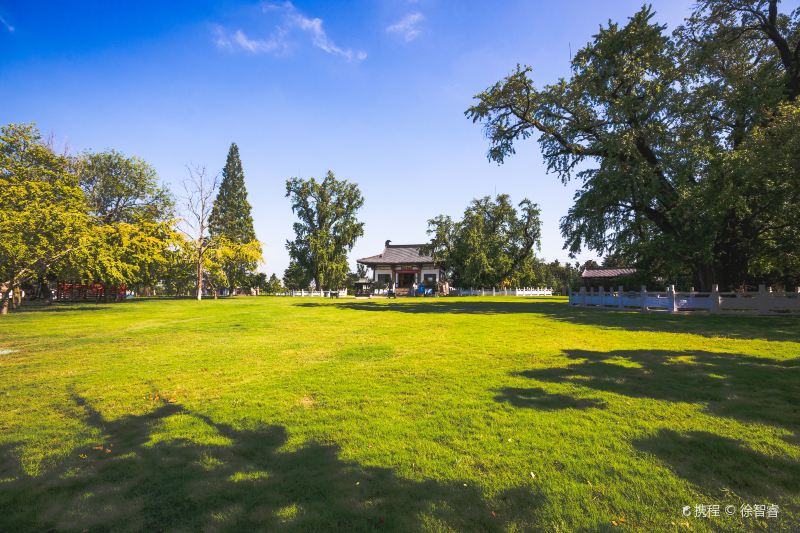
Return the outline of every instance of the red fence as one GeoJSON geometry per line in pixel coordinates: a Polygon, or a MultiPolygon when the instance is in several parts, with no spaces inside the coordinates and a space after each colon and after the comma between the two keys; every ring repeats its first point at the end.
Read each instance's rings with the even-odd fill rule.
{"type": "Polygon", "coordinates": [[[78,283],[60,282],[57,285],[53,295],[55,301],[121,301],[125,299],[128,287],[124,284],[116,285],[105,285],[101,283],[82,284],[78,283]]]}

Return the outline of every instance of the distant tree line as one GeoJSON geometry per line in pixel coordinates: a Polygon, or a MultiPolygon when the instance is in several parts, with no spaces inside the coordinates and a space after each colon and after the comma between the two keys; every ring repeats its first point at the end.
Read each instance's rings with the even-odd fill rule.
{"type": "MultiPolygon", "coordinates": [[[[515,152],[516,143],[537,135],[547,168],[564,182],[579,181],[574,202],[559,226],[571,256],[587,248],[604,257],[604,265],[638,267],[640,278],[705,289],[715,282],[728,290],[763,282],[792,288],[800,282],[800,11],[782,13],[776,0],[702,0],[684,23],[669,34],[646,5],[624,24],[608,23],[571,59],[572,75],[551,85],[535,86],[530,66],[518,66],[511,74],[479,94],[465,115],[483,126],[490,143],[488,159],[501,163],[515,152]]],[[[60,281],[133,289],[138,294],[212,296],[255,288],[271,295],[297,288],[335,289],[351,285],[366,272],[349,270],[347,257],[365,227],[357,216],[365,201],[357,185],[328,172],[322,179],[287,179],[285,192],[295,216],[294,237],[285,243],[291,260],[281,279],[258,272],[263,247],[256,237],[238,147],[232,143],[221,176],[201,166],[190,166],[180,202],[146,161],[114,151],[58,154],[32,125],[10,124],[0,128],[0,314],[19,304],[22,289],[49,300],[49,287],[60,281]]],[[[459,220],[442,214],[429,221],[426,251],[442,264],[451,284],[466,287],[549,286],[560,292],[580,282],[579,266],[537,259],[541,230],[538,205],[525,198],[515,205],[507,195],[473,199],[459,220]]]]}
{"type": "Polygon", "coordinates": [[[453,220],[450,216],[440,215],[428,221],[430,241],[421,251],[429,254],[442,265],[448,282],[452,285],[463,288],[477,287],[550,287],[556,292],[566,292],[568,287],[577,285],[581,274],[578,265],[562,264],[558,261],[547,263],[535,256],[535,252],[540,246],[541,228],[540,211],[537,205],[525,198],[515,206],[507,194],[499,194],[493,199],[489,196],[473,200],[465,210],[461,219],[453,220]]]}
{"type": "Polygon", "coordinates": [[[46,300],[51,297],[49,287],[59,281],[100,285],[106,288],[123,285],[142,294],[194,294],[199,298],[204,292],[250,286],[256,279],[254,270],[262,259],[260,242],[255,238],[237,147],[232,144],[218,192],[215,179],[195,173],[187,188],[189,208],[182,216],[177,212],[174,195],[159,180],[153,167],[137,157],[128,157],[113,150],[98,153],[58,154],[33,125],[10,124],[0,129],[0,311],[4,315],[10,308],[21,304],[19,296],[24,289],[46,300]]]}

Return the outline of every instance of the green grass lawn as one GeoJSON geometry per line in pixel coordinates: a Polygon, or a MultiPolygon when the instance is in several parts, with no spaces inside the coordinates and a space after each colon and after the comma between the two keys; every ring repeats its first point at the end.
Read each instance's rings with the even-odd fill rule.
{"type": "Polygon", "coordinates": [[[798,530],[800,522],[800,320],[780,317],[679,316],[569,308],[560,298],[508,298],[372,301],[242,297],[218,301],[154,300],[108,305],[57,306],[17,313],[0,319],[0,531],[39,530],[388,530],[637,531],[798,530]],[[740,517],[742,504],[778,504],[778,518],[740,517]],[[720,518],[683,517],[683,506],[720,504],[720,518]],[[725,516],[725,505],[736,505],[736,517],[725,516]]]}

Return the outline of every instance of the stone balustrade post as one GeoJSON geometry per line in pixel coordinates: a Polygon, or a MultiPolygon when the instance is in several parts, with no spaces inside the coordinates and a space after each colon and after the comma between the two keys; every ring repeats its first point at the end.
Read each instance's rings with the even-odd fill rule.
{"type": "Polygon", "coordinates": [[[720,303],[721,305],[720,299],[719,288],[718,284],[713,284],[711,293],[710,312],[714,314],[719,313],[721,308],[720,303]]]}
{"type": "Polygon", "coordinates": [[[771,300],[771,295],[764,284],[760,284],[758,290],[757,303],[758,301],[758,310],[759,314],[768,314],[769,312],[771,300]]]}
{"type": "Polygon", "coordinates": [[[676,297],[675,290],[675,285],[669,285],[668,290],[668,310],[671,314],[678,310],[676,297]]]}

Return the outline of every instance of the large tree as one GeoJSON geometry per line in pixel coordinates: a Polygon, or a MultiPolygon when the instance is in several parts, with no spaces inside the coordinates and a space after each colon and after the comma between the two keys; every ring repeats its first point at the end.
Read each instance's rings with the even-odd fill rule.
{"type": "Polygon", "coordinates": [[[283,285],[280,280],[274,272],[269,278],[263,290],[268,294],[278,294],[282,293],[284,289],[283,285]]]}
{"type": "Polygon", "coordinates": [[[286,197],[291,199],[293,211],[299,219],[293,226],[295,233],[295,239],[286,243],[292,262],[291,267],[305,272],[309,279],[313,280],[317,289],[340,288],[346,277],[349,270],[347,259],[347,254],[353,247],[357,238],[363,235],[364,224],[357,219],[357,212],[365,203],[357,184],[336,179],[332,171],[328,171],[324,179],[318,182],[314,177],[304,180],[296,177],[286,181],[286,197]]]}
{"type": "Polygon", "coordinates": [[[797,159],[797,96],[800,91],[800,12],[780,14],[777,0],[701,0],[691,18],[670,36],[647,6],[632,16],[625,25],[610,22],[572,59],[572,76],[537,89],[529,66],[518,66],[512,74],[476,96],[477,102],[465,112],[473,121],[483,123],[490,142],[489,158],[500,163],[514,153],[515,142],[537,135],[548,170],[565,182],[577,178],[581,184],[571,208],[560,224],[570,252],[585,248],[614,255],[671,279],[686,279],[703,288],[714,282],[731,287],[781,272],[785,281],[798,274],[795,261],[777,261],[775,249],[799,249],[795,210],[800,193],[797,159]],[[784,161],[761,167],[764,159],[784,161]]]}
{"type": "Polygon", "coordinates": [[[508,286],[522,281],[519,276],[524,267],[534,260],[534,249],[539,246],[541,230],[538,207],[526,198],[515,207],[508,195],[500,194],[494,199],[487,197],[473,200],[466,209],[461,220],[454,221],[448,216],[439,216],[428,221],[431,241],[423,250],[432,254],[435,259],[445,265],[451,281],[459,287],[499,287],[508,286]]]}
{"type": "Polygon", "coordinates": [[[0,296],[2,300],[0,315],[8,312],[8,291],[26,281],[43,278],[47,272],[61,268],[74,255],[95,243],[94,220],[88,212],[88,204],[68,158],[54,153],[50,146],[44,143],[34,126],[9,124],[0,129],[0,296]]]}
{"type": "Polygon", "coordinates": [[[74,279],[89,277],[92,281],[143,286],[153,286],[162,274],[161,267],[167,265],[166,253],[177,237],[174,227],[174,200],[167,187],[160,183],[155,169],[141,158],[125,156],[115,150],[104,152],[83,154],[74,159],[73,163],[88,201],[90,214],[94,216],[97,223],[97,234],[102,237],[94,247],[81,256],[76,257],[74,279]]]}
{"type": "MultiPolygon", "coordinates": [[[[213,204],[209,220],[209,229],[211,237],[223,237],[231,244],[236,245],[251,246],[256,239],[251,212],[251,206],[248,200],[243,171],[237,144],[232,142],[227,156],[226,163],[222,171],[222,179],[217,196],[213,204]]],[[[256,267],[257,263],[240,260],[241,256],[228,258],[222,268],[228,281],[228,286],[232,294],[238,285],[244,284],[248,276],[256,267]]]]}
{"type": "Polygon", "coordinates": [[[145,161],[137,157],[129,157],[114,150],[104,152],[83,154],[76,159],[76,167],[81,186],[86,193],[92,212],[106,223],[116,223],[120,222],[135,223],[141,220],[157,222],[171,219],[174,213],[174,200],[168,188],[159,182],[157,173],[153,167],[145,161]]]}
{"type": "Polygon", "coordinates": [[[311,282],[311,278],[307,270],[300,266],[298,262],[292,260],[289,265],[285,270],[283,275],[282,282],[286,289],[291,290],[304,290],[308,289],[311,282]]]}

